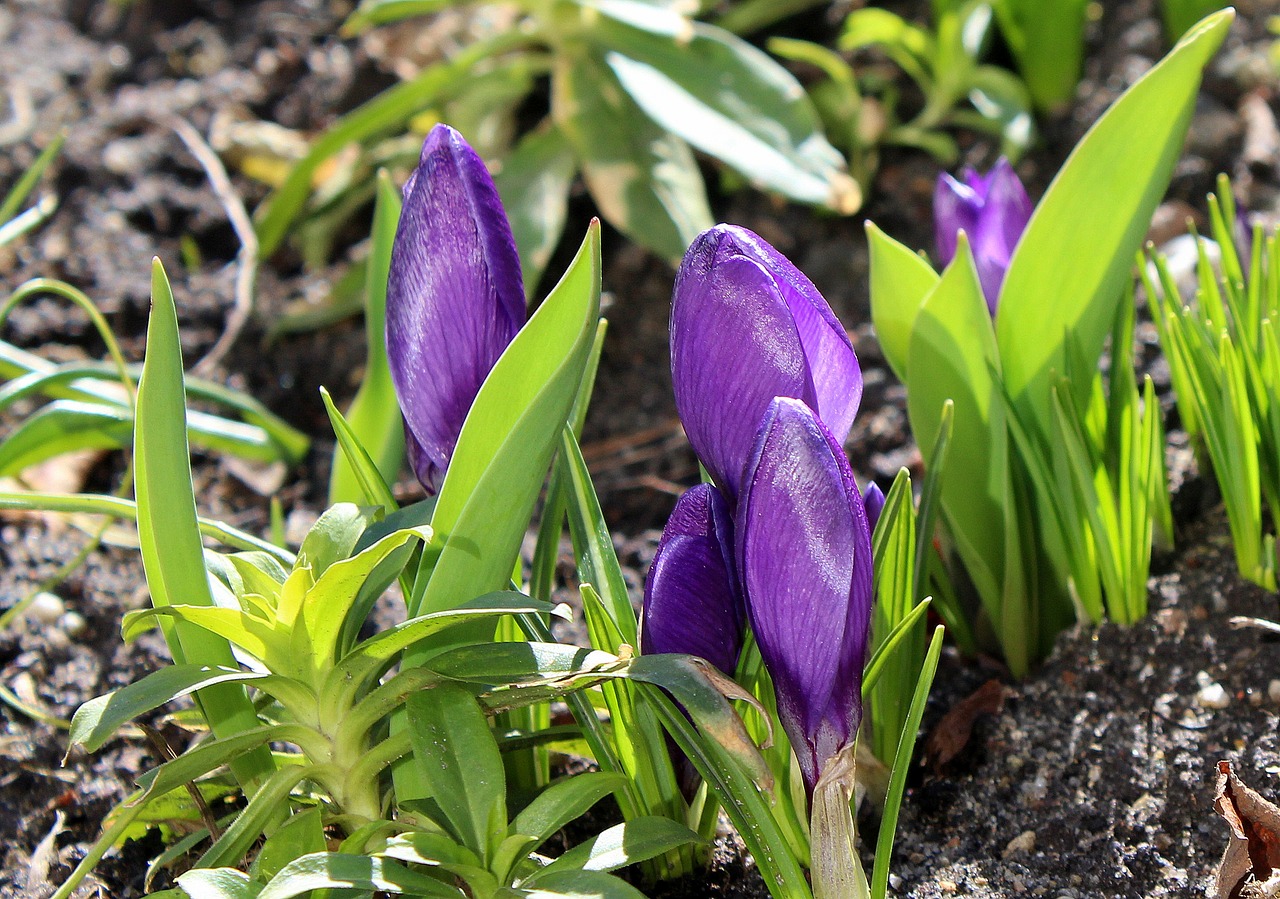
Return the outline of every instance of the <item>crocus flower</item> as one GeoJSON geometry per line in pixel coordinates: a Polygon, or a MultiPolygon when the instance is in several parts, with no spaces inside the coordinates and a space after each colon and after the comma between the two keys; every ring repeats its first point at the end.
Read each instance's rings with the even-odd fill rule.
{"type": "Polygon", "coordinates": [[[848,435],[861,398],[863,378],[850,340],[819,291],[790,261],[750,230],[721,224],[698,236],[686,254],[677,275],[671,318],[671,359],[676,405],[693,448],[731,504],[736,501],[745,464],[750,454],[762,416],[775,396],[798,398],[814,410],[840,442],[848,435]]]}
{"type": "Polygon", "coordinates": [[[642,620],[641,648],[644,653],[680,652],[700,656],[732,677],[742,644],[742,610],[733,556],[733,534],[729,508],[717,488],[703,483],[682,494],[665,527],[646,580],[642,620]]]}
{"type": "Polygon", "coordinates": [[[886,498],[883,492],[874,481],[870,481],[862,494],[862,500],[872,534],[874,532],[885,503],[886,498]]]}
{"type": "Polygon", "coordinates": [[[437,124],[427,136],[418,166],[404,187],[404,205],[392,250],[387,297],[386,336],[390,371],[405,421],[408,456],[418,478],[430,494],[438,491],[467,414],[487,374],[527,318],[519,259],[510,226],[492,179],[483,162],[455,129],[437,124]]]}
{"type": "Polygon", "coordinates": [[[963,183],[946,173],[940,175],[935,189],[934,204],[935,237],[940,264],[947,265],[956,253],[958,232],[963,230],[969,239],[986,302],[991,313],[995,314],[999,292],[1015,248],[1032,214],[1032,204],[1023,186],[1007,159],[1001,157],[985,176],[968,167],[963,171],[963,183]]]}
{"type": "Polygon", "coordinates": [[[862,715],[861,682],[866,659],[872,597],[872,554],[870,525],[842,446],[808,406],[797,400],[779,397],[768,408],[746,473],[735,521],[738,565],[749,619],[763,660],[773,679],[779,719],[790,739],[808,790],[812,793],[825,764],[853,744],[862,715]]]}

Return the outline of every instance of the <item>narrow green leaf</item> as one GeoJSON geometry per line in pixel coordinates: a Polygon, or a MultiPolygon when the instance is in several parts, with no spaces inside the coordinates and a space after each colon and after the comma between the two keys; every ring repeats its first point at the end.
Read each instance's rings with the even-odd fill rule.
{"type": "Polygon", "coordinates": [[[889,785],[875,850],[875,861],[872,879],[872,899],[882,899],[886,896],[890,866],[898,816],[920,724],[941,653],[944,629],[940,625],[934,631],[899,740],[891,771],[889,785]]]}
{"type": "MultiPolygon", "coordinates": [[[[212,605],[196,514],[188,452],[181,352],[173,294],[158,259],[152,271],[152,311],[148,330],[144,368],[138,387],[135,442],[136,488],[140,550],[153,605],[160,608],[178,601],[194,605],[212,605]]],[[[217,737],[233,734],[258,726],[258,717],[242,686],[222,683],[196,694],[209,726],[217,737]]],[[[238,668],[228,643],[178,620],[165,631],[174,662],[238,668]]],[[[232,764],[238,780],[250,791],[275,768],[268,750],[261,747],[232,764]]]]}
{"type": "MultiPolygon", "coordinates": [[[[1215,15],[1185,37],[1170,54],[1121,96],[1081,140],[1042,198],[1014,253],[1000,296],[996,327],[1003,376],[1019,413],[1046,435],[1049,431],[1048,389],[1055,374],[1066,369],[1065,342],[1068,334],[1078,342],[1086,362],[1098,358],[1130,271],[1129,267],[1167,185],[1191,117],[1203,67],[1224,38],[1233,15],[1230,11],[1215,15]],[[1098,198],[1106,198],[1108,215],[1096,216],[1098,198]],[[1134,134],[1144,135],[1135,145],[1134,134]]],[[[1077,399],[1084,400],[1089,384],[1074,384],[1077,399]]],[[[982,470],[961,464],[961,471],[982,470]]]]}
{"type": "MultiPolygon", "coordinates": [[[[365,330],[367,354],[364,376],[345,418],[351,432],[359,436],[359,444],[373,464],[383,483],[395,483],[404,455],[404,436],[402,419],[391,378],[385,347],[386,294],[392,247],[402,203],[399,193],[384,169],[378,175],[365,294],[365,330]]],[[[329,487],[329,503],[373,501],[365,487],[370,475],[361,476],[354,468],[364,459],[352,459],[348,445],[339,434],[340,451],[334,455],[329,487]]]]}
{"type": "Polygon", "coordinates": [[[657,856],[686,844],[700,842],[698,835],[684,825],[666,818],[656,817],[642,817],[610,828],[570,849],[529,879],[528,884],[547,884],[549,875],[576,869],[608,872],[657,856]]]}
{"type": "Polygon", "coordinates": [[[437,612],[484,593],[507,586],[534,505],[575,398],[594,339],[599,313],[600,274],[598,225],[593,225],[568,272],[509,346],[486,379],[466,419],[432,517],[432,528],[444,544],[424,592],[410,601],[410,615],[437,612]]]}

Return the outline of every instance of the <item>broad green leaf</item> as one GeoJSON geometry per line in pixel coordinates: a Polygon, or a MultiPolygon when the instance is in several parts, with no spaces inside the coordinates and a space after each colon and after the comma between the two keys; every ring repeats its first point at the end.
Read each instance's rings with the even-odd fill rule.
{"type": "Polygon", "coordinates": [[[377,516],[378,510],[368,507],[360,507],[350,503],[339,503],[325,510],[304,538],[299,550],[296,568],[310,567],[313,579],[319,579],[334,564],[350,557],[360,537],[377,516]]]}
{"type": "Polygon", "coordinates": [[[526,889],[522,888],[503,895],[502,899],[506,899],[510,896],[526,899],[644,899],[644,894],[628,883],[605,872],[580,870],[554,871],[539,879],[538,885],[526,889]]]}
{"type": "Polygon", "coordinates": [[[684,825],[666,818],[654,817],[642,817],[610,828],[567,851],[527,881],[531,884],[546,884],[550,875],[575,869],[608,872],[651,858],[688,843],[700,842],[698,835],[684,825]]]}
{"type": "Polygon", "coordinates": [[[363,0],[342,25],[339,32],[342,37],[347,38],[357,35],[376,25],[386,24],[439,11],[453,5],[459,5],[465,0],[363,0]]]}
{"type": "Polygon", "coordinates": [[[879,47],[923,89],[933,84],[933,75],[929,61],[935,54],[935,43],[931,35],[923,29],[884,9],[872,7],[853,11],[846,17],[839,40],[840,50],[851,51],[872,46],[879,47]]]}
{"type": "Polygon", "coordinates": [[[729,165],[757,184],[802,202],[829,207],[849,215],[861,205],[861,191],[847,173],[841,155],[824,138],[818,116],[795,78],[761,50],[721,29],[671,13],[659,15],[634,0],[596,0],[590,5],[602,13],[589,32],[622,87],[655,123],[729,165]]]}
{"type": "Polygon", "coordinates": [[[587,772],[564,778],[551,784],[515,817],[511,826],[512,832],[529,838],[534,849],[551,837],[555,832],[577,819],[600,800],[619,789],[625,779],[622,774],[605,772],[587,772]]]}
{"type": "Polygon", "coordinates": [[[192,899],[256,899],[263,889],[262,885],[251,881],[248,875],[230,868],[197,869],[184,873],[177,878],[183,894],[192,899]]]}
{"type": "Polygon", "coordinates": [[[908,352],[908,368],[915,372],[910,385],[908,407],[913,431],[920,445],[933,445],[941,427],[945,402],[954,403],[954,432],[949,451],[949,470],[963,472],[965,477],[946,477],[940,488],[941,504],[951,534],[982,600],[995,620],[999,620],[1001,585],[1004,574],[1003,502],[1006,490],[1008,461],[1003,411],[991,373],[1000,371],[995,338],[967,242],[962,237],[955,258],[921,306],[911,333],[908,352]]]}
{"type": "Polygon", "coordinates": [[[576,55],[563,54],[557,58],[552,80],[552,112],[555,123],[573,147],[591,196],[606,220],[637,242],[673,262],[679,260],[696,236],[714,224],[702,178],[691,150],[684,141],[654,125],[626,93],[602,58],[586,52],[576,55]]]}
{"type": "Polygon", "coordinates": [[[260,882],[267,881],[289,862],[303,855],[325,851],[326,845],[321,809],[318,805],[292,814],[281,827],[268,836],[254,859],[251,869],[252,878],[260,882]]]}
{"type": "Polygon", "coordinates": [[[174,623],[196,627],[208,642],[216,644],[218,638],[228,641],[263,664],[291,676],[302,674],[306,668],[293,665],[290,655],[289,630],[239,608],[180,604],[147,609],[131,610],[122,619],[122,637],[128,643],[157,626],[164,629],[174,623]]]}
{"type": "MultiPolygon", "coordinates": [[[[402,419],[390,374],[385,347],[386,295],[392,245],[402,204],[398,191],[385,171],[379,170],[365,292],[365,333],[367,352],[364,376],[345,418],[384,482],[394,484],[404,458],[404,436],[402,419]]],[[[334,455],[329,487],[329,502],[371,502],[343,446],[334,455]]]]}
{"type": "Polygon", "coordinates": [[[563,234],[568,208],[568,198],[576,168],[574,153],[563,132],[547,121],[540,129],[527,133],[514,147],[495,176],[495,182],[509,219],[520,257],[526,295],[532,297],[563,234]]]}
{"type": "MultiPolygon", "coordinates": [[[[532,511],[578,390],[595,335],[599,312],[600,273],[598,225],[592,225],[582,246],[566,274],[505,351],[487,377],[465,421],[432,517],[432,529],[444,545],[423,593],[411,599],[410,615],[438,612],[508,584],[532,511]]],[[[405,660],[411,666],[419,657],[405,660]]]]}
{"type": "Polygon", "coordinates": [[[392,533],[360,553],[331,565],[304,596],[300,622],[295,623],[293,644],[296,651],[305,647],[310,650],[313,669],[318,673],[328,671],[336,661],[340,650],[339,639],[349,616],[354,614],[362,621],[379,595],[396,580],[417,543],[431,541],[431,530],[425,527],[392,533]],[[298,639],[299,633],[305,633],[305,642],[298,639]]]}
{"type": "MultiPolygon", "coordinates": [[[[187,442],[184,383],[175,304],[168,280],[157,258],[152,268],[152,309],[147,334],[145,362],[137,393],[135,432],[135,476],[140,550],[153,606],[162,607],[180,601],[189,605],[213,605],[197,520],[187,442]]],[[[234,734],[258,726],[257,713],[241,685],[221,683],[196,694],[204,716],[215,736],[234,734]]],[[[179,620],[166,627],[166,638],[175,662],[237,669],[229,643],[179,620]]],[[[257,748],[231,765],[238,781],[250,792],[275,766],[266,748],[257,748]]]]}
{"type": "Polygon", "coordinates": [[[406,703],[414,762],[431,797],[441,810],[455,837],[487,864],[491,862],[507,827],[505,774],[500,753],[488,720],[471,693],[457,686],[442,684],[410,696],[406,703]]]}
{"type": "Polygon", "coordinates": [[[304,856],[287,864],[258,894],[257,899],[290,899],[323,889],[358,889],[445,899],[462,899],[464,894],[458,889],[427,875],[416,872],[394,861],[367,856],[323,852],[304,856]]]}
{"type": "Polygon", "coordinates": [[[290,742],[296,744],[306,754],[314,758],[323,758],[329,749],[329,742],[313,729],[294,724],[262,726],[227,737],[214,739],[198,744],[181,755],[143,773],[136,781],[144,790],[130,799],[129,804],[145,803],[153,796],[161,795],[204,776],[223,765],[233,762],[247,753],[254,752],[274,742],[290,742]]]}
{"type": "Polygon", "coordinates": [[[899,379],[908,385],[908,353],[913,327],[925,300],[938,283],[939,277],[921,256],[887,235],[869,221],[866,227],[870,256],[870,289],[872,320],[882,352],[899,379]]]}
{"type": "MultiPolygon", "coordinates": [[[[996,322],[1002,374],[1017,409],[1026,422],[1035,422],[1042,435],[1050,433],[1048,390],[1054,376],[1066,370],[1065,346],[1068,335],[1077,341],[1087,362],[1100,354],[1133,259],[1178,158],[1194,106],[1203,67],[1224,38],[1233,14],[1225,11],[1210,18],[1183,39],[1169,55],[1124,93],[1082,139],[1044,195],[1017,247],[1001,291],[996,322]],[[1106,201],[1107,215],[1098,215],[1098,203],[1106,201]]],[[[1073,385],[1079,401],[1087,395],[1088,383],[1073,385]]],[[[961,471],[982,471],[960,462],[961,471]]],[[[957,430],[965,426],[958,406],[957,430]]]]}

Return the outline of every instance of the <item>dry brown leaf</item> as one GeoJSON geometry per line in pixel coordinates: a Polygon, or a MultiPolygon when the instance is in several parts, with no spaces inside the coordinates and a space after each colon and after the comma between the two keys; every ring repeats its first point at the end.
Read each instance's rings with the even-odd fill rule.
{"type": "Polygon", "coordinates": [[[983,715],[1000,713],[1008,691],[997,679],[991,679],[973,693],[953,706],[934,727],[925,743],[925,757],[935,774],[962,751],[969,741],[976,721],[983,715]]]}
{"type": "Polygon", "coordinates": [[[1214,899],[1267,899],[1280,896],[1280,808],[1244,784],[1235,773],[1229,761],[1219,761],[1214,808],[1230,827],[1231,836],[1215,879],[1214,899]]]}

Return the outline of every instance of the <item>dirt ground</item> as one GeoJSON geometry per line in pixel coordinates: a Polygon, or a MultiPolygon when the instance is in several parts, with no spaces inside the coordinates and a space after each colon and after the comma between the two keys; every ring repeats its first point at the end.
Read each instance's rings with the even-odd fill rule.
{"type": "MultiPolygon", "coordinates": [[[[990,678],[1004,678],[1011,691],[1001,714],[980,722],[967,749],[938,772],[923,768],[912,778],[896,845],[894,891],[902,896],[1200,896],[1227,839],[1211,807],[1215,761],[1231,758],[1246,781],[1273,799],[1280,796],[1280,658],[1262,631],[1230,629],[1231,615],[1278,616],[1275,598],[1238,580],[1211,482],[1188,470],[1182,451],[1178,459],[1179,547],[1154,564],[1150,618],[1133,628],[1082,629],[1063,636],[1053,657],[1026,681],[1014,684],[992,663],[947,655],[925,726],[990,678]]],[[[0,187],[8,186],[58,130],[68,134],[53,182],[61,208],[39,232],[0,252],[0,287],[5,293],[36,275],[66,279],[96,299],[134,360],[141,356],[152,255],[164,260],[179,300],[184,349],[192,362],[216,342],[231,306],[238,243],[205,173],[167,122],[179,115],[203,133],[226,110],[312,133],[392,81],[360,46],[335,37],[342,11],[324,0],[99,3],[91,0],[13,0],[0,8],[0,79],[11,108],[0,124],[0,187]],[[198,249],[198,265],[183,265],[183,236],[198,249]]],[[[696,466],[674,415],[668,374],[666,324],[672,274],[667,266],[606,230],[604,279],[611,325],[584,447],[632,584],[638,586],[674,497],[696,479],[696,466]]],[[[889,480],[902,464],[919,471],[919,456],[905,431],[905,396],[878,353],[869,321],[863,217],[913,246],[931,246],[930,199],[937,166],[920,154],[888,152],[868,204],[856,218],[838,220],[752,194],[713,196],[717,216],[757,229],[812,277],[850,330],[864,367],[867,391],[848,447],[858,476],[889,480]]],[[[151,759],[145,744],[123,740],[61,766],[66,733],[0,704],[0,898],[45,896],[82,855],[104,815],[151,759]]],[[[294,524],[303,525],[322,508],[332,443],[317,388],[325,384],[341,402],[353,394],[363,360],[362,325],[355,319],[266,343],[267,328],[293,303],[322,296],[344,265],[308,272],[287,251],[260,269],[255,318],[217,373],[227,384],[246,390],[314,438],[312,454],[286,478],[280,496],[294,524]]],[[[95,553],[56,590],[67,608],[84,617],[83,628],[23,618],[0,634],[0,685],[56,718],[68,718],[81,701],[137,678],[165,658],[158,639],[122,646],[118,621],[147,599],[134,549],[111,547],[95,553]]],[[[1280,216],[1280,87],[1264,65],[1273,0],[1244,0],[1229,41],[1210,68],[1189,141],[1153,238],[1167,239],[1202,202],[1218,171],[1232,173],[1245,206],[1273,220],[1280,216]]],[[[1084,130],[1165,49],[1151,0],[1108,4],[1091,30],[1086,74],[1071,109],[1045,125],[1043,144],[1018,167],[1036,197],[1084,130]]],[[[72,557],[87,538],[73,527],[31,518],[0,521],[0,611],[15,603],[72,557]]],[[[102,355],[85,317],[45,299],[14,312],[3,338],[54,358],[102,355]]],[[[253,531],[266,529],[267,501],[234,464],[201,456],[196,473],[201,511],[253,531]]],[[[660,896],[765,896],[763,885],[727,844],[709,877],[653,891],[660,896]]],[[[106,860],[97,873],[104,896],[141,896],[142,871],[160,843],[150,839],[106,860]]],[[[110,457],[88,473],[89,489],[110,489],[122,463],[110,457]]],[[[1143,360],[1167,395],[1167,378],[1147,327],[1143,360]]],[[[233,183],[251,209],[265,193],[261,186],[237,174],[233,183]]],[[[990,144],[965,137],[966,162],[992,162],[990,144]]],[[[793,25],[810,38],[831,27],[821,11],[793,25]]],[[[592,212],[580,196],[570,208],[571,234],[592,212]]],[[[918,12],[928,4],[903,1],[894,8],[918,12]]]]}

